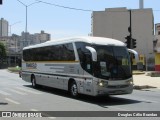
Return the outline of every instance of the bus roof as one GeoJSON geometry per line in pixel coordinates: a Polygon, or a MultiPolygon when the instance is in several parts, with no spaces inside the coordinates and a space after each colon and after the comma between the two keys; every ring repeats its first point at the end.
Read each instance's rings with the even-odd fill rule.
{"type": "Polygon", "coordinates": [[[41,47],[55,45],[67,43],[78,42],[84,42],[92,44],[105,45],[120,46],[126,46],[125,43],[121,42],[121,41],[110,38],[98,37],[94,37],[89,36],[85,37],[76,37],[68,38],[53,40],[38,44],[34,45],[28,46],[22,49],[28,49],[41,47]]]}

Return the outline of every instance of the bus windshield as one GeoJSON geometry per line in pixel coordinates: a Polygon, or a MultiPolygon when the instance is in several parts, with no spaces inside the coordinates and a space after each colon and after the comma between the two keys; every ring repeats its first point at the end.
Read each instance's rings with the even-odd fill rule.
{"type": "Polygon", "coordinates": [[[96,62],[94,67],[93,70],[94,75],[99,78],[115,80],[121,80],[129,78],[132,76],[131,70],[131,66],[129,54],[128,53],[126,47],[118,46],[104,46],[98,45],[100,46],[95,45],[91,46],[94,47],[97,52],[97,62],[96,62]]]}

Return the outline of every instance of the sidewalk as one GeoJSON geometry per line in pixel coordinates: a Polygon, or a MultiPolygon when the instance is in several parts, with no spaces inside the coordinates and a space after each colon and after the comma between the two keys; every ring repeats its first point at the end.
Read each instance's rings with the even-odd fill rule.
{"type": "Polygon", "coordinates": [[[137,89],[143,89],[152,88],[156,88],[160,89],[160,77],[155,77],[147,76],[147,73],[143,74],[135,75],[133,75],[134,88],[137,89]]]}

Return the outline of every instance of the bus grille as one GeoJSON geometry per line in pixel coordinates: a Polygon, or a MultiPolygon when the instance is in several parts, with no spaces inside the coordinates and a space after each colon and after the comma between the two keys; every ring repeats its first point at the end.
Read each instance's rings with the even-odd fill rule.
{"type": "Polygon", "coordinates": [[[110,85],[107,87],[112,89],[121,88],[125,88],[130,86],[128,85],[116,85],[112,86],[114,85],[110,85]]]}

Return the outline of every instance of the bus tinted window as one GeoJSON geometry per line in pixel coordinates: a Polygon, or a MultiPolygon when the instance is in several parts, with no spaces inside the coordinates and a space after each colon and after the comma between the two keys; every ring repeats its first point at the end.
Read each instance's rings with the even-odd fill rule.
{"type": "Polygon", "coordinates": [[[85,48],[88,44],[86,43],[80,42],[76,42],[76,46],[79,58],[80,59],[80,63],[83,69],[89,73],[92,74],[92,64],[91,55],[90,51],[85,48]]]}
{"type": "Polygon", "coordinates": [[[23,57],[24,61],[73,61],[75,60],[75,56],[72,43],[66,43],[68,44],[57,45],[51,46],[47,46],[38,48],[28,49],[23,51],[23,57]]]}

